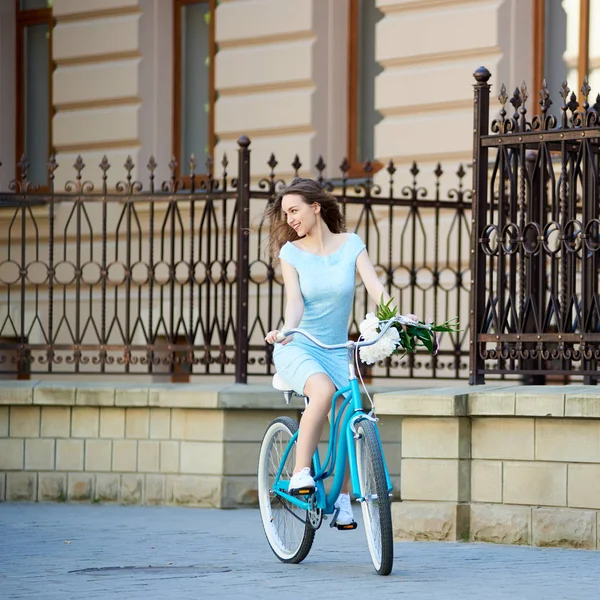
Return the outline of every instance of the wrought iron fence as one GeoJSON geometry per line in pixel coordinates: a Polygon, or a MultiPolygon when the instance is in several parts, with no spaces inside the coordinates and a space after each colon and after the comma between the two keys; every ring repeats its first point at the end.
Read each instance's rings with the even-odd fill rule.
{"type": "Polygon", "coordinates": [[[490,73],[483,67],[476,71],[474,129],[473,283],[471,315],[470,383],[481,383],[488,374],[519,373],[533,383],[550,374],[583,376],[586,383],[597,382],[600,356],[600,297],[598,293],[600,257],[600,94],[592,107],[589,102],[590,87],[586,78],[581,89],[582,105],[564,82],[560,92],[562,100],[558,118],[550,114],[551,98],[545,82],[540,93],[540,114],[529,118],[527,108],[528,92],[524,83],[509,99],[503,84],[499,95],[500,109],[489,130],[490,73]],[[507,102],[513,106],[514,114],[509,116],[507,102]]]}
{"type": "MultiPolygon", "coordinates": [[[[176,177],[177,163],[170,163],[171,178],[159,184],[155,181],[156,163],[152,157],[147,165],[147,187],[133,177],[135,165],[127,159],[124,179],[113,187],[108,185],[109,161],[105,158],[99,166],[99,185],[93,185],[81,157],[74,163],[75,175],[60,192],[55,187],[56,159],[48,163],[49,190],[37,191],[27,179],[27,160],[20,161],[21,177],[0,195],[0,219],[6,224],[4,240],[0,240],[0,372],[75,374],[167,374],[184,381],[191,375],[228,375],[243,383],[250,376],[272,373],[271,348],[263,342],[265,333],[281,324],[284,303],[280,271],[267,252],[268,227],[263,217],[265,207],[284,180],[277,176],[275,156],[269,160],[270,176],[251,180],[249,139],[242,137],[239,141],[237,177],[230,177],[227,156],[220,162],[220,174],[210,158],[203,173],[197,173],[193,156],[185,183],[176,177]]],[[[338,197],[350,228],[362,237],[388,291],[399,299],[401,310],[441,320],[459,315],[464,324],[468,322],[470,281],[469,262],[471,191],[462,184],[466,174],[461,165],[455,175],[456,187],[442,194],[443,171],[439,165],[431,175],[434,190],[430,193],[418,183],[419,168],[413,164],[408,184],[400,185],[393,162],[375,176],[372,163],[365,163],[361,180],[348,179],[349,164],[342,162],[337,179],[325,179],[326,166],[321,158],[314,167],[319,181],[338,197]]],[[[467,377],[467,327],[458,334],[443,334],[439,356],[416,355],[376,365],[370,372],[371,376],[456,378],[467,377]]],[[[358,286],[349,334],[353,336],[370,305],[363,289],[358,286]]],[[[303,166],[297,156],[287,173],[303,174],[303,166]]]]}

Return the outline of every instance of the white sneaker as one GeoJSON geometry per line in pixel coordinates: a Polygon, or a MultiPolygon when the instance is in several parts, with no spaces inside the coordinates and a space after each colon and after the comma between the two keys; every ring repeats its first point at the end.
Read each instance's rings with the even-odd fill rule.
{"type": "Polygon", "coordinates": [[[337,525],[351,525],[354,521],[353,512],[350,498],[349,494],[341,493],[334,504],[335,508],[340,508],[336,521],[337,525]]]}
{"type": "Polygon", "coordinates": [[[291,477],[289,484],[288,491],[308,489],[309,488],[314,489],[315,483],[313,478],[310,473],[310,467],[305,467],[291,477]]]}

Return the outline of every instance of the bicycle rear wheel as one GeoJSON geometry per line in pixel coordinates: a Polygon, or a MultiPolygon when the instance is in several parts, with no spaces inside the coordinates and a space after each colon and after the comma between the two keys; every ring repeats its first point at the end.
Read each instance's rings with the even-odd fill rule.
{"type": "MultiPolygon", "coordinates": [[[[292,436],[298,429],[297,423],[289,417],[276,418],[268,427],[261,443],[258,467],[258,497],[263,526],[270,548],[283,563],[300,563],[308,555],[313,543],[315,532],[307,520],[307,512],[280,497],[273,492],[273,485],[286,448],[292,436]]],[[[281,474],[282,479],[287,480],[291,478],[295,460],[295,445],[288,455],[281,474]]]]}
{"type": "Polygon", "coordinates": [[[393,536],[390,499],[387,487],[383,457],[374,423],[365,420],[359,422],[356,428],[360,437],[356,442],[358,475],[360,483],[361,492],[364,499],[361,504],[365,530],[369,549],[376,572],[380,575],[387,575],[391,572],[393,563],[393,536]]]}

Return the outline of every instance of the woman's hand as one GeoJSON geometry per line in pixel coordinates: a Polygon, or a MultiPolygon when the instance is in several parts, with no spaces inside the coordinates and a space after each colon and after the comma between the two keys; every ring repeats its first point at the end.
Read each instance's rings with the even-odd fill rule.
{"type": "MultiPolygon", "coordinates": [[[[280,333],[280,330],[273,330],[269,332],[265,338],[265,341],[270,344],[274,344],[278,341],[277,337],[280,333]]],[[[281,345],[285,345],[291,342],[293,338],[293,336],[287,336],[282,342],[281,340],[281,345]]]]}

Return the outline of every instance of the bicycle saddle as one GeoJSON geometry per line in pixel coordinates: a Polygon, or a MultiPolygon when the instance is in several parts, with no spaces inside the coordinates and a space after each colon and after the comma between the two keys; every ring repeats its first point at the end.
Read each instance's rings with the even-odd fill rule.
{"type": "Polygon", "coordinates": [[[278,373],[275,373],[272,382],[272,386],[276,389],[283,392],[293,391],[293,388],[286,382],[284,380],[278,373]]]}

